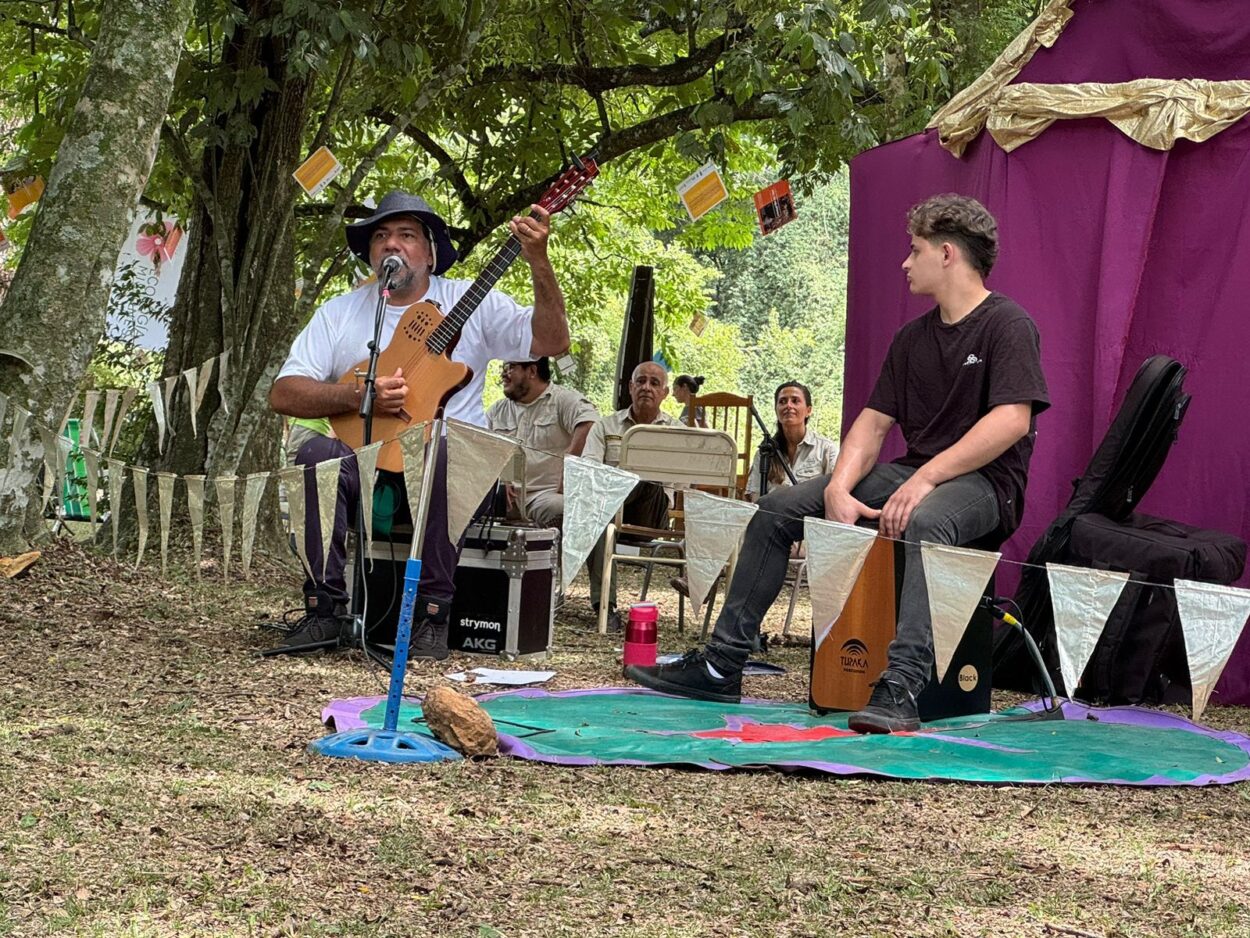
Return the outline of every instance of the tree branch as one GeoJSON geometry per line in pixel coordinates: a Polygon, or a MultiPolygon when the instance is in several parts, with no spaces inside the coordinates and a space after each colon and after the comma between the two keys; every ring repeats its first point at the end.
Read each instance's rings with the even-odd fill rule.
{"type": "MultiPolygon", "coordinates": [[[[472,188],[456,160],[430,135],[420,128],[410,124],[402,131],[434,158],[439,165],[438,174],[450,182],[465,211],[466,217],[475,218],[484,215],[486,210],[479,196],[472,188]]],[[[370,112],[369,116],[383,124],[394,125],[400,118],[391,111],[378,109],[370,112]]]]}

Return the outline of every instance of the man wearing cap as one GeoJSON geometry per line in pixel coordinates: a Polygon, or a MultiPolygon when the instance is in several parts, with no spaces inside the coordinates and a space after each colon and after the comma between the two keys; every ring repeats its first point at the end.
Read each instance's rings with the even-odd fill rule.
{"type": "MultiPolygon", "coordinates": [[[[272,388],[269,401],[276,412],[294,418],[287,449],[288,462],[306,467],[351,454],[351,449],[331,435],[329,417],[359,410],[360,384],[338,384],[339,379],[368,355],[377,303],[377,286],[371,283],[321,305],[296,340],[272,388]]],[[[547,254],[550,215],[539,206],[532,206],[533,215],[515,217],[508,223],[531,270],[535,305],[525,308],[500,292],[490,289],[464,327],[450,357],[472,369],[471,383],[449,398],[444,416],[480,426],[487,424],[481,402],[487,366],[492,359],[525,360],[564,353],[570,342],[563,298],[547,254]]],[[[374,215],[346,227],[349,249],[377,273],[387,258],[398,257],[401,265],[393,275],[380,338],[381,348],[388,346],[402,313],[415,302],[432,301],[449,313],[472,283],[442,276],[457,258],[446,224],[422,198],[400,192],[386,194],[374,215]]],[[[306,548],[312,575],[304,584],[305,615],[278,648],[293,650],[336,647],[344,632],[347,595],[345,578],[346,532],[360,496],[355,462],[347,461],[340,470],[338,507],[323,569],[315,485],[306,485],[306,548]]],[[[439,661],[447,657],[447,625],[459,548],[447,538],[446,493],[446,445],[438,451],[423,548],[421,579],[414,614],[411,657],[439,661]]],[[[398,415],[408,392],[404,374],[398,368],[393,374],[377,375],[375,413],[398,415]]]]}

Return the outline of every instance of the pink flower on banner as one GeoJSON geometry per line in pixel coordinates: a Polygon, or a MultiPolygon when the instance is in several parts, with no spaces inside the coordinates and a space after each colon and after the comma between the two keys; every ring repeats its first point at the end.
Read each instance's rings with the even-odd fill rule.
{"type": "Polygon", "coordinates": [[[173,221],[166,221],[162,224],[158,223],[144,227],[136,242],[136,251],[142,256],[151,260],[158,269],[162,262],[171,260],[183,233],[173,221]]]}

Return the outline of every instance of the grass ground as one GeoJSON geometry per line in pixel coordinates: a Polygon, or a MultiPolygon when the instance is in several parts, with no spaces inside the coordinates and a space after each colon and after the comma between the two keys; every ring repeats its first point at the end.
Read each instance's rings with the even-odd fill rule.
{"type": "MultiPolygon", "coordinates": [[[[197,582],[179,561],[164,578],[152,564],[137,571],[61,541],[20,580],[0,582],[0,825],[0,935],[407,936],[721,935],[1114,936],[1250,935],[1250,786],[1155,791],[1094,787],[999,787],[841,779],[797,774],[617,768],[565,769],[505,759],[405,768],[330,761],[307,754],[306,743],[321,734],[318,709],[333,697],[383,692],[385,677],[354,654],[267,660],[255,656],[274,639],[257,624],[278,617],[298,590],[293,573],[271,566],[227,586],[211,563],[197,582]]],[[[584,595],[576,589],[558,616],[555,689],[620,683],[612,642],[595,634],[584,595]]],[[[806,699],[806,649],[782,648],[773,655],[791,674],[748,684],[748,693],[784,699],[806,699]]],[[[440,684],[446,671],[483,662],[467,658],[413,667],[408,687],[415,693],[440,684]]],[[[1208,723],[1250,730],[1245,710],[1212,709],[1208,723]]],[[[680,648],[671,623],[662,632],[662,643],[680,648]]]]}

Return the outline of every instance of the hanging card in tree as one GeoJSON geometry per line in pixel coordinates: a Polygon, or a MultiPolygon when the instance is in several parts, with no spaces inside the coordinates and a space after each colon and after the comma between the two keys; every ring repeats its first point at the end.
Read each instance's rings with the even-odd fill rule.
{"type": "Polygon", "coordinates": [[[677,188],[678,194],[692,221],[696,221],[727,198],[727,189],[719,171],[713,162],[709,161],[680,183],[677,188]]]}
{"type": "Polygon", "coordinates": [[[781,180],[758,192],[753,197],[761,232],[765,237],[796,218],[796,213],[789,180],[781,180]]]}
{"type": "Polygon", "coordinates": [[[702,313],[696,313],[690,323],[689,328],[697,337],[701,337],[707,325],[707,317],[702,313]]]}
{"type": "Polygon", "coordinates": [[[6,183],[5,190],[8,200],[8,217],[15,220],[21,212],[38,201],[44,191],[45,183],[42,176],[27,176],[6,183]]]}
{"type": "Polygon", "coordinates": [[[342,165],[326,146],[322,146],[309,157],[292,175],[310,197],[315,197],[342,171],[342,165]]]}
{"type": "Polygon", "coordinates": [[[0,230],[0,255],[4,254],[11,246],[9,241],[2,230],[0,230]]]}

